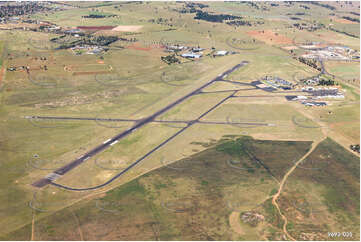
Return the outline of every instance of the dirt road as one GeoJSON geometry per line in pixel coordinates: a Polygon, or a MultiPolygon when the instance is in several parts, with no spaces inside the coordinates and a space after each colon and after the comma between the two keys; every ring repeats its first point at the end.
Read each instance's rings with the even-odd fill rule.
{"type": "Polygon", "coordinates": [[[233,211],[230,215],[229,218],[229,222],[230,226],[234,232],[235,232],[240,235],[243,235],[244,233],[240,224],[240,212],[233,211]]]}
{"type": "Polygon", "coordinates": [[[277,193],[273,196],[272,203],[277,209],[284,222],[283,227],[283,231],[287,237],[294,241],[297,241],[288,233],[287,228],[287,223],[288,223],[287,219],[282,213],[277,203],[277,199],[278,199],[282,191],[284,185],[289,175],[296,169],[298,165],[310,155],[318,145],[321,142],[326,138],[324,138],[317,141],[313,142],[311,149],[302,157],[297,161],[294,165],[284,176],[280,183],[279,189],[278,189],[277,193]]]}
{"type": "Polygon", "coordinates": [[[32,227],[31,236],[31,241],[34,241],[35,239],[35,211],[33,211],[32,225],[31,229],[32,227]]]}

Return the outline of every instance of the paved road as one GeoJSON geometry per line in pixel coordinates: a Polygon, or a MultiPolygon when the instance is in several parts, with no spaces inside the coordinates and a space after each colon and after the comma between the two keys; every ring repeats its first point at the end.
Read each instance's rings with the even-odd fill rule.
{"type": "MultiPolygon", "coordinates": [[[[63,175],[65,174],[93,156],[109,147],[114,143],[130,134],[135,131],[139,128],[154,120],[154,119],[190,97],[197,94],[204,88],[208,86],[217,81],[221,81],[225,76],[239,68],[248,63],[249,62],[244,61],[230,69],[219,75],[217,77],[203,85],[197,89],[184,96],[153,114],[146,118],[139,121],[133,126],[110,139],[96,147],[77,159],[62,167],[54,171],[53,174],[58,175],[63,175]]],[[[46,177],[35,182],[32,185],[36,187],[42,187],[48,184],[51,184],[65,189],[78,191],[89,190],[97,189],[106,185],[110,183],[117,178],[132,168],[156,150],[175,137],[196,122],[192,121],[188,125],[183,128],[163,142],[144,156],[136,161],[105,183],[95,187],[87,188],[72,188],[64,186],[63,185],[54,183],[52,179],[46,178],[46,177]]],[[[217,104],[199,117],[198,120],[200,119],[224,102],[234,95],[238,91],[236,91],[230,95],[217,104]]]]}

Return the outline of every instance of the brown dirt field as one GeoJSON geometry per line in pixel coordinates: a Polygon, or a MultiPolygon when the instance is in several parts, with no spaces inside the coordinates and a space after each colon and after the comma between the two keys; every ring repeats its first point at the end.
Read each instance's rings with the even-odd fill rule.
{"type": "Polygon", "coordinates": [[[147,51],[149,51],[153,48],[149,47],[142,47],[137,43],[134,44],[127,47],[129,49],[133,49],[147,51]]]}
{"type": "Polygon", "coordinates": [[[144,27],[141,25],[127,25],[129,26],[124,25],[120,25],[112,29],[112,31],[123,32],[136,32],[140,30],[140,29],[144,27]]]}
{"type": "Polygon", "coordinates": [[[292,40],[284,35],[278,34],[270,30],[266,30],[262,31],[248,31],[247,34],[255,38],[268,44],[292,44],[292,40]]]}
{"type": "Polygon", "coordinates": [[[229,218],[229,222],[230,226],[234,232],[238,233],[239,235],[243,235],[244,233],[240,224],[240,213],[238,212],[233,211],[230,215],[229,218]]]}
{"type": "Polygon", "coordinates": [[[332,18],[333,21],[344,24],[357,24],[357,23],[346,19],[340,18],[332,18]]]}

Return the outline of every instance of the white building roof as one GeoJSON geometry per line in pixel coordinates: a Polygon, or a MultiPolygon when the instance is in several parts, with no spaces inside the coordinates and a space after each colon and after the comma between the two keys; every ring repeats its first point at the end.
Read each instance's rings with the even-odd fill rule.
{"type": "Polygon", "coordinates": [[[185,53],[181,55],[182,57],[189,58],[199,58],[203,55],[201,54],[189,53],[185,53]]]}
{"type": "Polygon", "coordinates": [[[214,54],[219,55],[225,55],[229,52],[228,51],[222,50],[220,51],[218,51],[214,54]]]}

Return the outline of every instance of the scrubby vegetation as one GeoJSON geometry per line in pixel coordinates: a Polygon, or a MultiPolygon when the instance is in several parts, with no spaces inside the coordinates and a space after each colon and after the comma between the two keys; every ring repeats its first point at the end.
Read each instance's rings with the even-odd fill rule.
{"type": "Polygon", "coordinates": [[[91,14],[83,16],[81,17],[84,18],[101,18],[114,17],[118,15],[110,14],[106,14],[108,15],[103,14],[99,14],[98,13],[94,14],[91,14]]]}
{"type": "Polygon", "coordinates": [[[300,62],[305,64],[319,71],[323,70],[322,69],[321,66],[320,66],[318,61],[314,59],[307,59],[302,57],[298,57],[298,59],[300,62]]]}
{"type": "Polygon", "coordinates": [[[360,19],[356,18],[354,18],[347,16],[343,16],[342,18],[350,21],[360,23],[360,19]]]}
{"type": "Polygon", "coordinates": [[[120,39],[116,36],[94,36],[88,35],[81,38],[82,39],[77,39],[70,42],[61,44],[58,48],[59,49],[66,49],[74,47],[80,45],[92,45],[103,46],[107,46],[112,43],[120,39]]]}
{"type": "Polygon", "coordinates": [[[180,60],[177,58],[176,58],[175,54],[171,54],[173,55],[163,56],[162,55],[161,60],[168,64],[168,65],[176,63],[180,63],[180,60]]]}
{"type": "Polygon", "coordinates": [[[229,20],[240,19],[243,17],[231,15],[225,14],[210,14],[207,12],[197,10],[196,15],[194,18],[194,19],[203,20],[211,22],[217,22],[221,23],[225,20],[229,20]]]}

